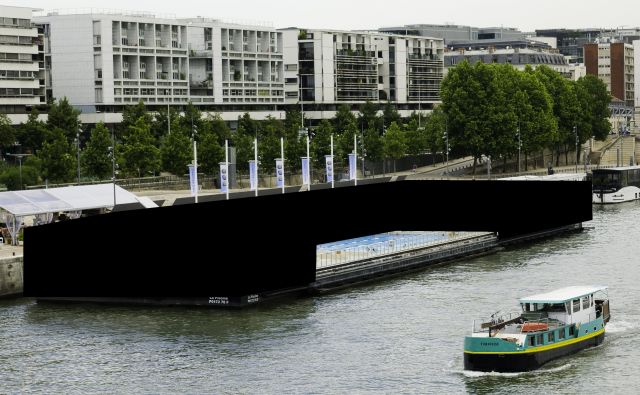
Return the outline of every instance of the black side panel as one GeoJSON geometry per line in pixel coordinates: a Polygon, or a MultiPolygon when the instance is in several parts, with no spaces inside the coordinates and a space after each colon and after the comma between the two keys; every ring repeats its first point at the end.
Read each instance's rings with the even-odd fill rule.
{"type": "Polygon", "coordinates": [[[29,228],[25,230],[24,292],[26,296],[53,297],[176,297],[239,296],[308,285],[315,280],[315,252],[317,244],[395,230],[497,231],[502,236],[522,234],[591,220],[591,182],[443,181],[400,181],[304,192],[240,198],[143,210],[121,212],[29,228]]]}

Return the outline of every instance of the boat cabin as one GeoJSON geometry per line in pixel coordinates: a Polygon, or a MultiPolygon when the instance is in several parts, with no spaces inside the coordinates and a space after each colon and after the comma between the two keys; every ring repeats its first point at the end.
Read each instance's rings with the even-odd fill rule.
{"type": "Polygon", "coordinates": [[[585,323],[592,321],[606,313],[605,320],[609,315],[606,293],[606,287],[598,286],[573,286],[560,289],[550,292],[531,296],[519,299],[522,310],[522,316],[527,320],[535,321],[547,319],[562,322],[566,324],[585,323]]]}

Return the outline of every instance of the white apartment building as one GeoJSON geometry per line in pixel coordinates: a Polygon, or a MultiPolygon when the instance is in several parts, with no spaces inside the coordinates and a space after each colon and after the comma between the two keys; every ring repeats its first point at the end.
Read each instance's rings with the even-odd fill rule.
{"type": "Polygon", "coordinates": [[[82,109],[85,114],[100,111],[119,111],[122,105],[135,104],[141,100],[149,106],[160,106],[184,104],[190,101],[206,107],[216,105],[215,110],[224,112],[227,104],[230,110],[237,105],[263,105],[284,104],[284,91],[282,34],[271,28],[228,24],[206,18],[186,19],[158,18],[148,14],[112,14],[96,13],[60,15],[53,13],[35,19],[44,27],[47,64],[51,83],[48,88],[52,97],[67,97],[71,104],[82,109]]]}
{"type": "Polygon", "coordinates": [[[53,12],[34,19],[43,29],[48,95],[55,98],[67,97],[71,104],[81,109],[84,122],[118,122],[118,115],[124,106],[142,101],[151,108],[164,108],[168,105],[183,105],[190,101],[207,111],[220,113],[225,120],[237,120],[238,115],[248,111],[257,120],[269,116],[282,117],[287,106],[301,104],[317,112],[307,113],[307,118],[328,118],[340,103],[356,104],[368,101],[390,101],[396,103],[402,115],[406,116],[418,109],[428,110],[438,101],[443,72],[443,39],[372,32],[306,30],[294,28],[278,30],[265,26],[232,24],[213,19],[203,18],[178,19],[141,13],[98,13],[60,14],[53,12]]]}
{"type": "Polygon", "coordinates": [[[390,101],[396,103],[404,116],[423,105],[426,110],[439,100],[440,85],[443,77],[443,59],[444,47],[442,39],[371,32],[312,30],[290,28],[283,30],[286,103],[293,104],[302,101],[303,105],[311,106],[317,111],[332,111],[341,103],[363,103],[367,101],[390,101]]]}
{"type": "Polygon", "coordinates": [[[32,21],[32,8],[0,6],[0,113],[23,113],[29,107],[45,103],[45,92],[43,48],[42,38],[32,21]]]}

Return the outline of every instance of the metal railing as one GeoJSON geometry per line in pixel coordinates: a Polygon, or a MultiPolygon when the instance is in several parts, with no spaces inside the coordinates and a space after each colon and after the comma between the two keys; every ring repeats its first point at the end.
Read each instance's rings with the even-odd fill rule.
{"type": "Polygon", "coordinates": [[[462,233],[453,233],[447,234],[443,232],[442,236],[434,237],[433,231],[429,233],[412,235],[404,233],[398,234],[399,237],[377,242],[362,243],[358,245],[338,249],[324,248],[322,245],[317,247],[316,260],[316,268],[320,269],[337,266],[359,261],[363,261],[385,256],[403,253],[409,251],[423,249],[429,247],[451,243],[480,236],[485,233],[474,233],[470,232],[462,233]]]}

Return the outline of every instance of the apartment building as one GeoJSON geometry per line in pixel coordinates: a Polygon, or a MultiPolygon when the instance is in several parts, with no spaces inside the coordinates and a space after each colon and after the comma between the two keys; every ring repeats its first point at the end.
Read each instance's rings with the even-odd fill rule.
{"type": "Polygon", "coordinates": [[[32,22],[32,9],[23,7],[0,6],[0,113],[25,113],[30,107],[45,103],[45,82],[42,34],[32,22]]]}
{"type": "Polygon", "coordinates": [[[613,97],[625,102],[625,106],[633,107],[635,99],[634,90],[635,73],[634,62],[634,45],[621,42],[603,42],[599,43],[586,44],[584,47],[584,55],[587,74],[595,75],[605,82],[613,97]]]}
{"type": "Polygon", "coordinates": [[[100,111],[119,111],[123,105],[134,104],[141,100],[150,106],[182,105],[190,101],[223,113],[226,105],[270,105],[284,103],[282,34],[269,27],[234,25],[207,18],[183,19],[164,18],[142,13],[92,14],[49,14],[35,19],[45,31],[47,71],[51,76],[48,88],[52,97],[66,96],[72,104],[89,113],[100,111]]]}
{"type": "Polygon", "coordinates": [[[400,110],[406,112],[418,109],[423,104],[427,109],[440,100],[439,92],[443,74],[443,59],[444,47],[442,39],[388,34],[375,32],[334,31],[310,29],[289,28],[283,30],[286,103],[292,104],[300,102],[319,111],[332,111],[340,103],[358,104],[368,101],[394,101],[400,110]]]}

